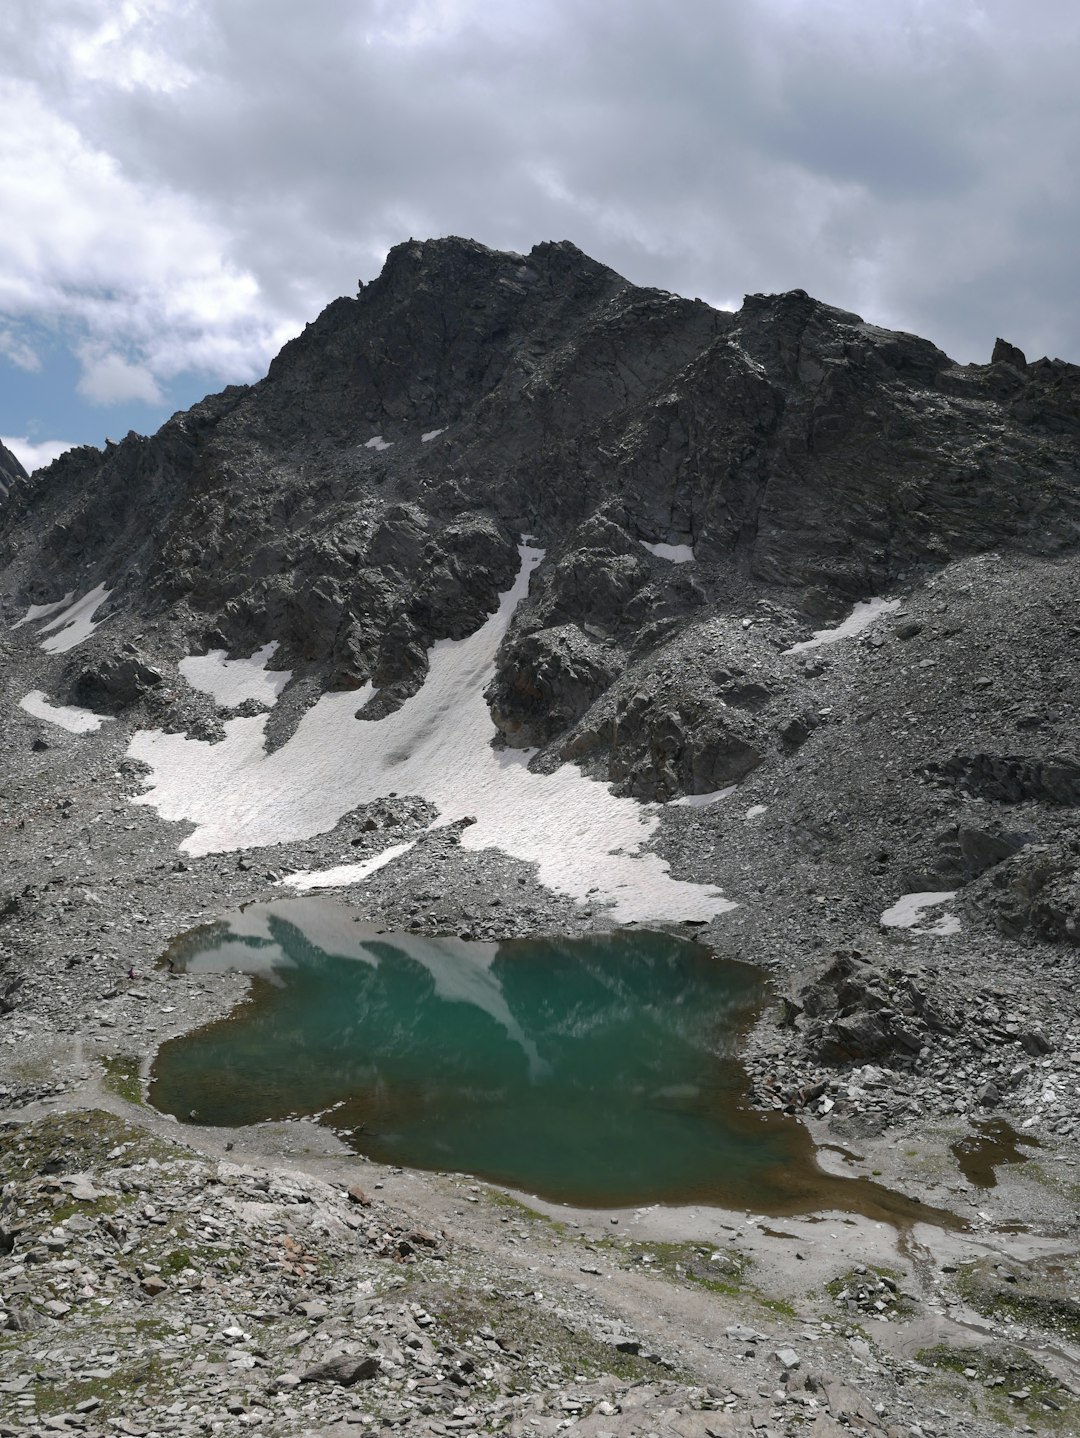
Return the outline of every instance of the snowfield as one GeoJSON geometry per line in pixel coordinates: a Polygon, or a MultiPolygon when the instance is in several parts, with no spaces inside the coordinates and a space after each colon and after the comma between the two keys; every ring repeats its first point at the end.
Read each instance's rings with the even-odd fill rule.
{"type": "Polygon", "coordinates": [[[70,589],[62,599],[40,605],[30,605],[23,617],[11,626],[13,630],[19,628],[28,623],[34,623],[71,605],[74,599],[74,591],[70,589]]]}
{"type": "Polygon", "coordinates": [[[79,734],[97,731],[104,723],[112,722],[111,716],[100,716],[88,710],[74,706],[58,705],[51,703],[43,691],[35,690],[27,694],[20,702],[20,707],[32,716],[58,726],[72,733],[79,734]]]}
{"type": "MultiPolygon", "coordinates": [[[[375,722],[354,717],[373,695],[372,687],[324,694],[304,716],[290,741],[270,755],[264,748],[265,715],[226,721],[224,740],[215,744],[159,731],[138,731],[127,752],[152,770],[147,792],[132,801],[153,806],[166,819],[195,825],[180,847],[192,855],[243,849],[302,839],[331,830],[351,809],[393,793],[426,797],[439,810],[435,828],[472,815],[476,821],[461,833],[463,849],[495,848],[537,866],[539,880],[552,890],[609,910],[615,922],[706,919],[734,907],[715,887],[672,879],[666,861],[644,849],[660,823],[657,814],[589,779],[569,763],[548,776],[528,772],[529,752],[493,748],[494,727],[482,692],[493,674],[496,650],[544,552],[523,543],[519,576],[494,613],[471,637],[434,644],[424,687],[395,713],[375,722]]],[[[325,873],[326,884],[349,882],[374,869],[370,860],[325,873]]],[[[317,887],[320,875],[295,876],[295,887],[317,887]]]]}
{"type": "MultiPolygon", "coordinates": [[[[61,612],[40,626],[38,633],[50,636],[41,641],[40,648],[50,653],[67,652],[88,638],[105,621],[93,622],[93,615],[112,592],[103,585],[99,585],[81,598],[63,608],[61,612]]],[[[47,612],[56,606],[37,606],[38,617],[43,609],[47,612]]],[[[31,607],[21,624],[29,619],[35,606],[31,607]]]]}
{"type": "Polygon", "coordinates": [[[192,687],[213,697],[218,705],[225,708],[235,707],[251,699],[272,706],[292,678],[292,671],[267,671],[265,666],[279,646],[272,640],[249,657],[227,660],[225,650],[214,650],[203,656],[190,656],[179,661],[178,670],[192,687]]]}
{"type": "Polygon", "coordinates": [[[885,614],[895,612],[900,606],[901,600],[878,597],[856,603],[850,615],[836,627],[816,631],[810,639],[795,644],[783,652],[789,654],[799,653],[835,643],[860,634],[885,614]]]}
{"type": "Polygon", "coordinates": [[[686,545],[676,545],[665,543],[653,543],[641,540],[642,547],[657,557],[665,559],[673,563],[680,564],[694,561],[695,557],[692,546],[686,545]]]}
{"type": "Polygon", "coordinates": [[[917,934],[945,937],[960,932],[960,920],[953,915],[943,915],[933,923],[926,926],[922,926],[923,911],[946,903],[956,897],[956,891],[925,891],[905,895],[880,915],[880,922],[883,927],[908,929],[917,934]]]}

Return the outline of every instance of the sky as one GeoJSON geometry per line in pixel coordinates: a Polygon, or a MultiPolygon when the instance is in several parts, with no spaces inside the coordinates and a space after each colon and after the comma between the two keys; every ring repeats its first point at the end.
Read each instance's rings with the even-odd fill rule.
{"type": "Polygon", "coordinates": [[[1028,352],[1080,361],[1080,85],[1080,6],[1069,0],[452,0],[4,0],[0,20],[0,437],[31,468],[71,445],[149,432],[208,392],[261,377],[275,352],[328,302],[376,276],[391,244],[453,233],[519,252],[547,239],[567,239],[632,280],[737,308],[744,293],[799,288],[878,323],[927,335],[960,362],[986,361],[999,333],[1028,352]]]}

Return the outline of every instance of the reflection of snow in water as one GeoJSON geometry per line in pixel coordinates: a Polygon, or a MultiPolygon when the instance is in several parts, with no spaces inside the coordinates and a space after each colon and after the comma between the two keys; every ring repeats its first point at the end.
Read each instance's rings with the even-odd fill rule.
{"type": "Polygon", "coordinates": [[[531,1079],[539,1078],[551,1070],[510,1010],[499,977],[491,970],[499,945],[406,934],[383,935],[366,925],[360,925],[349,910],[317,899],[294,899],[275,904],[255,904],[225,919],[230,937],[194,955],[185,966],[192,972],[213,972],[228,968],[274,980],[274,970],[297,967],[280,940],[280,924],[297,932],[307,945],[327,956],[355,959],[377,969],[383,949],[390,948],[422,966],[430,974],[436,995],[447,1002],[467,1003],[487,1013],[527,1055],[531,1079]]]}
{"type": "MultiPolygon", "coordinates": [[[[150,788],[133,802],[154,805],[165,819],[191,821],[196,827],[180,847],[197,854],[286,842],[328,831],[351,809],[393,793],[422,796],[437,806],[437,827],[471,815],[476,821],[460,835],[464,849],[496,848],[537,866],[539,881],[555,891],[608,908],[616,921],[707,919],[734,906],[713,887],[672,879],[667,862],[643,849],[659,825],[659,815],[589,779],[570,763],[547,775],[528,772],[529,752],[493,749],[494,728],[483,692],[494,671],[495,654],[542,551],[522,545],[519,577],[486,623],[467,639],[439,641],[431,651],[428,677],[420,690],[394,713],[376,722],[354,717],[375,693],[369,684],[357,692],[326,693],[305,714],[291,739],[271,755],[264,750],[265,716],[227,720],[224,741],[214,744],[158,731],[139,731],[128,752],[151,767],[150,788]]],[[[347,866],[328,882],[353,882],[358,875],[347,866]]],[[[311,886],[318,876],[294,876],[294,887],[311,886]]]]}

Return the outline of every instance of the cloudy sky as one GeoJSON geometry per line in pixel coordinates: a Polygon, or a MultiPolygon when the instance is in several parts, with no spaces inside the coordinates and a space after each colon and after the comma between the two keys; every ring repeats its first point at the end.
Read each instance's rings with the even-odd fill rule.
{"type": "Polygon", "coordinates": [[[150,430],[209,390],[260,377],[274,352],[330,299],[377,274],[388,247],[405,238],[465,234],[496,247],[525,250],[539,240],[567,238],[632,279],[735,307],[745,292],[800,287],[877,322],[926,334],[960,361],[985,360],[999,332],[1029,352],[1080,360],[1080,85],[1080,6],[1069,0],[363,0],[4,0],[0,14],[0,433],[30,466],[69,445],[150,430]]]}

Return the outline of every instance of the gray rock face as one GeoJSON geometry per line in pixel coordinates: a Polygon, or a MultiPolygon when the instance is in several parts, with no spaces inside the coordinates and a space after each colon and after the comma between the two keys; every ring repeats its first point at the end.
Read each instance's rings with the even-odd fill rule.
{"type": "Polygon", "coordinates": [[[980,753],[972,755],[958,755],[932,768],[932,772],[976,797],[1011,804],[1036,801],[1058,806],[1074,806],[1080,803],[1080,762],[1070,756],[1017,756],[980,753]]]}
{"type": "Polygon", "coordinates": [[[25,481],[28,477],[21,463],[14,454],[0,443],[0,503],[2,503],[11,487],[20,481],[25,481]]]}
{"type": "Polygon", "coordinates": [[[986,908],[1002,932],[1012,937],[1031,936],[1054,942],[1080,945],[1080,840],[1073,839],[1051,846],[1032,847],[994,869],[987,877],[983,900],[986,908]]]}
{"type": "Polygon", "coordinates": [[[92,709],[118,710],[136,702],[163,682],[163,675],[133,649],[129,651],[111,655],[94,665],[82,669],[72,687],[71,696],[74,703],[92,709]]]}
{"type": "Polygon", "coordinates": [[[497,680],[488,688],[487,696],[495,724],[513,747],[542,747],[578,721],[608,688],[622,668],[620,650],[591,638],[578,624],[566,624],[519,635],[503,652],[497,680]]]}
{"type": "MultiPolygon", "coordinates": [[[[475,630],[513,580],[519,535],[530,532],[548,551],[503,648],[489,698],[506,739],[586,755],[627,791],[649,797],[719,787],[748,773],[777,742],[788,754],[817,739],[814,709],[792,698],[786,709],[756,667],[786,642],[926,567],[997,545],[1048,555],[1076,541],[1080,504],[1075,479],[1080,438],[1080,368],[998,347],[991,365],[958,367],[924,339],[885,331],[798,292],[749,297],[736,315],[629,283],[567,243],[542,243],[523,257],[451,238],[394,247],[378,280],[335,302],[277,357],[258,385],[231,387],[170,420],[154,437],[71,451],[8,495],[0,527],[0,564],[21,604],[101,582],[113,590],[111,605],[148,621],[166,618],[179,647],[223,646],[236,655],[276,638],[275,665],[301,670],[311,687],[377,685],[385,709],[422,683],[431,644],[475,630]],[[724,681],[710,668],[668,687],[644,673],[683,663],[681,637],[708,615],[736,633],[763,604],[781,616],[771,636],[753,627],[754,654],[724,681]],[[643,544],[691,546],[695,563],[675,564],[643,544]]],[[[1057,794],[1080,792],[1065,773],[1047,781],[1057,794]]]]}
{"type": "Polygon", "coordinates": [[[935,1011],[920,986],[907,973],[884,973],[856,952],[837,952],[827,966],[788,1001],[791,1016],[802,1016],[807,1049],[819,1060],[832,1063],[891,1057],[912,1059],[921,1050],[927,1030],[946,1031],[950,1028],[943,1016],[935,1011]]]}
{"type": "Polygon", "coordinates": [[[607,725],[596,732],[596,740],[606,745],[610,754],[607,773],[622,791],[641,799],[665,801],[680,794],[704,794],[735,784],[763,761],[765,744],[761,730],[750,717],[719,703],[708,676],[688,675],[670,683],[660,678],[642,687],[620,693],[607,725]]]}

